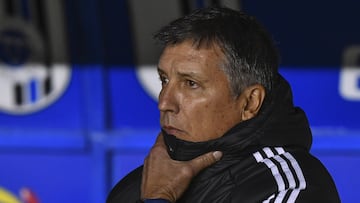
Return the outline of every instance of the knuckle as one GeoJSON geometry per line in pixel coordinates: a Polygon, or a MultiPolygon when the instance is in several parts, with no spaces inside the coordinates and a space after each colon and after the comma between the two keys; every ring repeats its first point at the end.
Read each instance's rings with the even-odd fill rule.
{"type": "Polygon", "coordinates": [[[192,167],[190,165],[186,165],[182,167],[180,172],[183,177],[192,177],[194,175],[194,171],[192,167]]]}
{"type": "Polygon", "coordinates": [[[207,154],[207,155],[202,156],[199,161],[199,165],[201,168],[211,165],[212,162],[213,164],[214,160],[214,159],[211,155],[207,154]]]}
{"type": "Polygon", "coordinates": [[[162,148],[158,146],[154,146],[150,151],[149,155],[147,156],[151,157],[156,156],[159,154],[163,153],[163,149],[162,148]]]}

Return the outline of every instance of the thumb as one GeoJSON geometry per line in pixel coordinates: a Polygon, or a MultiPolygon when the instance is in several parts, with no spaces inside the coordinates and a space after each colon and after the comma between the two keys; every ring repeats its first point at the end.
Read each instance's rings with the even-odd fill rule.
{"type": "Polygon", "coordinates": [[[201,171],[202,170],[206,168],[220,160],[222,156],[222,152],[218,151],[214,151],[216,152],[210,152],[200,156],[190,161],[190,164],[195,175],[201,171]]]}

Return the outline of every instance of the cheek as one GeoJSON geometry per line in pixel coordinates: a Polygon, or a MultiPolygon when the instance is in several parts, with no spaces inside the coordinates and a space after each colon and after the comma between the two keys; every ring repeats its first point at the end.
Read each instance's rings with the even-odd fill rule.
{"type": "Polygon", "coordinates": [[[195,111],[193,111],[193,117],[192,121],[193,127],[193,132],[198,135],[202,137],[202,141],[217,138],[223,135],[224,133],[238,122],[234,117],[235,111],[228,105],[230,104],[209,102],[210,103],[205,104],[200,107],[195,111]]]}
{"type": "Polygon", "coordinates": [[[208,113],[209,113],[209,122],[211,122],[211,124],[210,125],[215,127],[216,125],[216,129],[219,131],[221,131],[225,130],[226,126],[228,126],[232,123],[229,121],[230,115],[232,112],[230,109],[226,108],[226,104],[222,105],[213,106],[215,107],[210,109],[208,113]]]}
{"type": "Polygon", "coordinates": [[[219,126],[219,127],[222,131],[226,131],[238,123],[241,122],[241,110],[240,106],[239,101],[236,101],[231,98],[231,99],[226,100],[224,99],[219,102],[217,106],[214,107],[213,115],[215,124],[219,126]]]}

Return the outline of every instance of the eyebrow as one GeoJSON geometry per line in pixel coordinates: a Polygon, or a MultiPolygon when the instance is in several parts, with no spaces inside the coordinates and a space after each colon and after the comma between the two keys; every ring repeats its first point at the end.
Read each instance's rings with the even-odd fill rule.
{"type": "Polygon", "coordinates": [[[178,75],[182,77],[186,78],[188,77],[197,79],[202,80],[203,80],[201,76],[200,78],[200,76],[193,72],[177,72],[178,75]]]}
{"type": "Polygon", "coordinates": [[[158,66],[157,67],[157,72],[160,74],[166,73],[158,66]]]}
{"type": "MultiPolygon", "coordinates": [[[[177,72],[177,76],[178,75],[182,78],[193,78],[197,80],[202,82],[206,82],[210,80],[200,76],[195,72],[189,71],[191,72],[177,72]]],[[[156,69],[158,70],[158,74],[166,74],[165,71],[164,71],[159,67],[156,69]]]]}

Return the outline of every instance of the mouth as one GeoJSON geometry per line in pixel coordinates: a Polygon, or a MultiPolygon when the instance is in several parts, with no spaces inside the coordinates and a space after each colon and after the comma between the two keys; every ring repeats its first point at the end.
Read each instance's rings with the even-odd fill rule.
{"type": "Polygon", "coordinates": [[[182,133],[183,133],[185,132],[181,130],[172,126],[163,126],[162,129],[168,134],[176,136],[182,133]]]}

